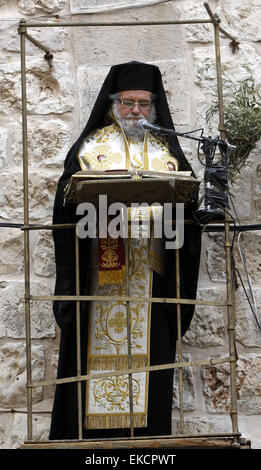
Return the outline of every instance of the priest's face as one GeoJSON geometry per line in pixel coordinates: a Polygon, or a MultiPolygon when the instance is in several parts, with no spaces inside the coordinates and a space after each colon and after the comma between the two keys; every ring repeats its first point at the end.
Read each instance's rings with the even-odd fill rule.
{"type": "Polygon", "coordinates": [[[151,111],[152,99],[152,94],[150,91],[142,90],[126,90],[128,91],[123,91],[119,93],[119,100],[117,104],[119,112],[122,118],[126,118],[127,117],[131,119],[138,120],[142,118],[146,118],[147,119],[151,111]],[[134,102],[133,106],[126,106],[125,102],[134,102]]]}
{"type": "Polygon", "coordinates": [[[152,101],[152,94],[150,91],[142,90],[126,90],[118,93],[117,99],[114,100],[113,107],[113,111],[117,119],[120,123],[127,137],[142,140],[145,134],[145,130],[137,127],[137,123],[139,119],[145,119],[152,123],[156,121],[156,112],[154,103],[152,101]]]}

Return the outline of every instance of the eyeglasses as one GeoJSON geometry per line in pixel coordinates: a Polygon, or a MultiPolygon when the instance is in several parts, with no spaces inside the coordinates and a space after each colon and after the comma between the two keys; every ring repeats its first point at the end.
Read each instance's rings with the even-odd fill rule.
{"type": "Polygon", "coordinates": [[[147,109],[151,106],[151,102],[146,100],[142,101],[124,100],[126,99],[122,100],[118,99],[118,100],[121,104],[123,106],[127,108],[132,108],[137,104],[139,108],[143,109],[147,109]]]}

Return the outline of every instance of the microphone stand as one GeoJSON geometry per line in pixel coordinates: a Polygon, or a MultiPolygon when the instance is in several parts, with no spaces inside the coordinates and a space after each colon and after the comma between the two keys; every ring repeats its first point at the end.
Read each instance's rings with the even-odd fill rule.
{"type": "Polygon", "coordinates": [[[193,213],[195,220],[200,224],[205,224],[212,219],[224,219],[226,207],[228,207],[228,198],[227,191],[228,187],[227,176],[227,154],[230,149],[235,149],[236,147],[223,140],[221,140],[217,137],[215,138],[203,136],[199,137],[192,136],[187,133],[178,132],[170,129],[159,127],[159,133],[174,136],[178,136],[195,140],[202,143],[202,148],[205,158],[204,191],[204,208],[198,210],[193,213]],[[218,145],[221,155],[221,161],[217,164],[213,163],[216,147],[218,145]]]}

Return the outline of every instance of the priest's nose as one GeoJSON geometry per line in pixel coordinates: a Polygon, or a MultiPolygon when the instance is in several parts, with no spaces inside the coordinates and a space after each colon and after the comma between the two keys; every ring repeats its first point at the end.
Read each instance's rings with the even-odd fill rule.
{"type": "Polygon", "coordinates": [[[140,113],[140,111],[138,103],[135,103],[132,109],[132,113],[136,115],[140,113]]]}

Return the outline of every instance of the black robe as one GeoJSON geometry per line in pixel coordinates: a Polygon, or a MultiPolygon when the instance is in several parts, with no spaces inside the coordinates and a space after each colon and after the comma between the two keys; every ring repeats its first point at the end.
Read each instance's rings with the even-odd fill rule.
{"type": "MultiPolygon", "coordinates": [[[[82,133],[69,152],[65,160],[64,171],[59,181],[54,205],[53,224],[77,223],[76,208],[74,204],[64,205],[64,189],[68,183],[72,174],[81,169],[76,154],[83,138],[92,130],[102,127],[109,107],[108,95],[119,89],[119,75],[131,66],[143,67],[145,65],[136,62],[112,67],[105,81],[86,126],[82,133]]],[[[171,434],[171,419],[173,380],[173,369],[149,372],[148,424],[146,428],[136,428],[134,435],[154,436],[171,434]]],[[[151,303],[150,357],[150,366],[174,362],[177,336],[176,308],[175,304],[151,303]]],[[[49,439],[53,440],[68,439],[78,439],[77,383],[73,382],[68,384],[60,384],[56,386],[49,439]]],[[[75,301],[54,301],[54,314],[61,331],[59,358],[57,378],[72,377],[76,376],[76,336],[75,301]]],[[[56,265],[56,276],[55,295],[75,295],[75,238],[74,229],[59,229],[53,231],[56,265]]],[[[185,225],[184,242],[180,252],[181,297],[194,299],[196,295],[201,243],[201,228],[195,224],[185,225]]],[[[166,277],[162,278],[158,273],[153,273],[153,288],[152,295],[156,297],[176,297],[175,250],[166,250],[166,277]]],[[[153,92],[157,94],[156,108],[158,119],[157,123],[164,127],[174,129],[161,79],[160,71],[156,67],[152,69],[155,75],[154,79],[153,92]]],[[[80,295],[89,294],[90,271],[88,263],[92,247],[90,239],[79,240],[80,266],[80,295]]],[[[88,301],[83,301],[80,306],[81,336],[81,357],[82,375],[86,375],[88,326],[88,301]]],[[[130,429],[83,430],[83,438],[130,436],[130,429]]],[[[179,161],[179,170],[192,170],[184,156],[176,137],[169,137],[169,150],[179,161]]],[[[194,305],[181,305],[182,335],[188,330],[194,311],[194,305]]],[[[185,218],[191,218],[191,214],[197,207],[197,196],[186,210],[185,218]]],[[[84,420],[86,383],[82,381],[82,414],[84,420]]],[[[140,83],[134,88],[134,81],[125,84],[128,89],[147,89],[140,83]]]]}

